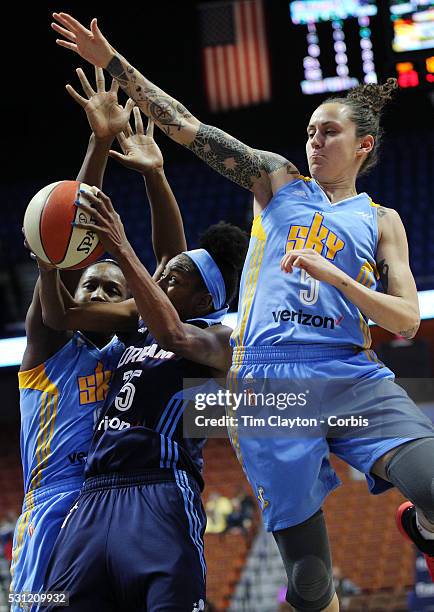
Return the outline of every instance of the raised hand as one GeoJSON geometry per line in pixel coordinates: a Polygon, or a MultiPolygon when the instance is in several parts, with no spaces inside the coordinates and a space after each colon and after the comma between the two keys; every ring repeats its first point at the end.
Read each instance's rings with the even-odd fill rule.
{"type": "Polygon", "coordinates": [[[80,67],[76,71],[84,92],[88,98],[81,96],[70,84],[66,85],[66,89],[71,96],[85,111],[91,128],[97,139],[112,139],[124,130],[128,124],[131,111],[135,104],[133,100],[128,99],[124,108],[118,102],[117,94],[119,87],[117,81],[112,80],[110,89],[106,92],[104,74],[102,68],[95,67],[95,72],[96,92],[91,86],[85,74],[80,67]]]}
{"type": "Polygon", "coordinates": [[[145,134],[141,114],[139,109],[136,106],[133,110],[135,121],[135,132],[134,134],[128,122],[125,130],[119,134],[117,138],[122,150],[123,154],[110,149],[109,155],[116,160],[128,168],[132,169],[144,174],[152,170],[161,169],[163,166],[163,156],[153,137],[154,127],[154,121],[149,117],[147,128],[145,134]]]}
{"type": "Polygon", "coordinates": [[[62,12],[63,13],[53,13],[53,17],[58,23],[53,22],[51,26],[55,31],[68,40],[59,39],[55,40],[57,44],[73,51],[92,64],[102,68],[106,67],[115,53],[113,49],[98,27],[96,18],[92,19],[90,26],[90,30],[86,28],[78,21],[70,15],[62,12]]]}

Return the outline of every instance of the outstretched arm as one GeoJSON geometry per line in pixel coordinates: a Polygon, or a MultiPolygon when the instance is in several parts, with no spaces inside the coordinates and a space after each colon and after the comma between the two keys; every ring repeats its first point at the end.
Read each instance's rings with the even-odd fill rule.
{"type": "Polygon", "coordinates": [[[135,134],[128,123],[125,133],[118,134],[118,140],[122,150],[122,154],[114,150],[109,151],[110,156],[129,168],[138,172],[143,176],[151,211],[153,248],[156,259],[156,269],[153,276],[156,280],[160,277],[168,261],[174,256],[187,249],[182,218],[177,202],[165,175],[163,166],[164,162],[162,154],[153,137],[154,129],[154,122],[150,118],[145,132],[140,111],[136,106],[134,110],[135,124],[135,134]]]}
{"type": "MultiPolygon", "coordinates": [[[[92,194],[86,194],[93,207],[81,203],[79,207],[86,211],[92,210],[96,225],[91,226],[98,234],[106,250],[115,256],[121,267],[133,295],[138,311],[150,332],[164,349],[172,351],[179,355],[209,366],[224,374],[230,366],[231,358],[229,339],[231,331],[229,327],[218,325],[204,329],[182,322],[175,308],[165,293],[151,277],[136,255],[126,237],[122,223],[109,198],[100,191],[97,197],[92,194]]],[[[79,228],[88,229],[88,224],[77,224],[79,228]]]]}
{"type": "Polygon", "coordinates": [[[294,165],[281,156],[251,148],[218,128],[201,123],[180,103],[148,80],[112,47],[98,28],[96,19],[92,19],[90,31],[67,13],[54,13],[54,17],[59,23],[52,23],[53,29],[68,40],[57,40],[58,44],[74,51],[93,64],[105,68],[136,103],[147,116],[151,117],[166,134],[177,142],[189,148],[209,165],[228,178],[245,188],[254,192],[257,200],[261,207],[266,206],[277,189],[300,175],[294,165]]]}
{"type": "MultiPolygon", "coordinates": [[[[87,152],[76,180],[101,188],[109,150],[115,136],[126,127],[134,102],[129,99],[124,107],[119,105],[117,96],[118,88],[117,81],[113,81],[109,90],[105,90],[104,74],[102,68],[95,68],[96,91],[92,87],[83,71],[79,68],[77,72],[85,97],[81,96],[69,83],[66,87],[69,94],[85,111],[92,133],[87,152]]],[[[59,346],[68,339],[63,330],[78,329],[65,319],[65,309],[70,309],[76,304],[68,290],[74,288],[82,271],[65,272],[63,277],[68,289],[63,284],[58,271],[45,266],[39,261],[40,276],[27,317],[27,332],[28,346],[32,346],[32,355],[36,357],[36,365],[44,361],[58,350],[59,346]],[[53,330],[58,330],[57,336],[53,330]],[[48,345],[50,338],[52,343],[48,345]]],[[[105,327],[102,331],[111,332],[117,328],[113,326],[108,331],[105,327]]]]}
{"type": "Polygon", "coordinates": [[[76,180],[102,189],[104,175],[109,151],[114,139],[127,125],[131,111],[135,103],[129,98],[124,108],[119,104],[117,95],[119,87],[117,81],[113,80],[107,92],[105,88],[104,72],[101,68],[95,67],[95,74],[96,92],[92,87],[82,69],[78,67],[76,71],[86,98],[79,94],[70,84],[66,84],[66,89],[73,99],[85,110],[88,121],[92,131],[87,151],[76,180]]]}

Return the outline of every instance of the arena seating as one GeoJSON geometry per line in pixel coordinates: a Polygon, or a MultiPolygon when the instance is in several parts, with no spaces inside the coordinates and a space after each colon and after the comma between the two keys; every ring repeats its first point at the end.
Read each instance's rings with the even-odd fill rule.
{"type": "MultiPolygon", "coordinates": [[[[208,597],[219,610],[225,610],[232,592],[239,579],[254,535],[259,521],[258,513],[256,513],[252,527],[247,537],[243,535],[229,533],[224,535],[206,534],[205,539],[205,551],[208,569],[207,588],[208,597]]],[[[245,480],[242,470],[228,441],[224,439],[213,439],[208,441],[204,451],[205,469],[204,473],[206,485],[204,496],[204,503],[206,503],[209,493],[217,492],[230,498],[234,497],[245,480]]]]}
{"type": "Polygon", "coordinates": [[[354,480],[350,478],[348,466],[333,456],[332,463],[344,484],[329,496],[324,506],[333,554],[333,563],[341,568],[344,574],[364,590],[371,592],[381,589],[399,589],[412,585],[414,578],[414,554],[412,545],[404,540],[395,526],[394,519],[395,511],[403,499],[396,488],[374,498],[369,494],[364,480],[354,480]]]}
{"type": "Polygon", "coordinates": [[[8,425],[1,422],[0,433],[0,520],[8,511],[12,511],[19,515],[21,511],[23,496],[23,484],[21,462],[19,448],[19,432],[18,425],[8,425]]]}

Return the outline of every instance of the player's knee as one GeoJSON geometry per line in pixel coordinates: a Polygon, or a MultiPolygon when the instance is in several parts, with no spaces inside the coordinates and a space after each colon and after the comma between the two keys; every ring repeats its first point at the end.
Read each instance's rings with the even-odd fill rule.
{"type": "Polygon", "coordinates": [[[293,566],[291,579],[288,583],[287,601],[298,611],[303,612],[319,612],[328,606],[334,595],[334,589],[332,576],[325,563],[318,557],[312,555],[308,555],[296,561],[293,566]]]}
{"type": "Polygon", "coordinates": [[[418,508],[422,511],[425,516],[430,522],[434,523],[434,465],[432,459],[434,456],[434,438],[426,438],[413,441],[402,446],[392,458],[387,466],[387,475],[389,480],[418,508]]]}

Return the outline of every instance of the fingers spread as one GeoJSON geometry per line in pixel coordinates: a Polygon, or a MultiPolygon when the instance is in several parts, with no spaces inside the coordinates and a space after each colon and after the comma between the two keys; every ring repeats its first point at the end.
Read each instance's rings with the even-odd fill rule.
{"type": "Polygon", "coordinates": [[[153,138],[154,134],[154,120],[150,117],[149,116],[147,126],[146,135],[152,138],[153,138]]]}
{"type": "Polygon", "coordinates": [[[123,131],[123,132],[127,139],[128,138],[132,136],[133,136],[133,132],[131,127],[129,123],[130,122],[128,122],[125,127],[123,131]]]}
{"type": "Polygon", "coordinates": [[[97,89],[97,93],[101,93],[105,92],[105,80],[103,68],[95,66],[95,77],[97,89]]]}
{"type": "Polygon", "coordinates": [[[78,21],[70,15],[66,13],[60,12],[62,13],[53,13],[53,17],[58,21],[67,27],[74,32],[88,35],[92,33],[86,28],[78,21]]]}
{"type": "Polygon", "coordinates": [[[56,39],[56,44],[65,48],[69,49],[78,53],[77,45],[71,42],[64,41],[60,39],[56,39]]]}
{"type": "Polygon", "coordinates": [[[52,29],[69,40],[73,42],[76,42],[76,35],[68,30],[62,27],[56,23],[52,23],[51,25],[52,29]]]}
{"type": "Polygon", "coordinates": [[[123,152],[126,153],[127,147],[126,138],[123,132],[121,132],[117,135],[117,139],[121,147],[123,152]]]}
{"type": "Polygon", "coordinates": [[[104,37],[97,24],[97,18],[93,18],[90,25],[92,34],[96,37],[102,39],[104,39],[104,37]]]}
{"type": "Polygon", "coordinates": [[[138,107],[134,107],[133,111],[135,120],[135,124],[136,132],[137,134],[144,135],[144,128],[142,118],[140,111],[138,107]]]}
{"type": "Polygon", "coordinates": [[[124,162],[128,161],[128,157],[126,155],[122,155],[122,154],[114,150],[110,150],[108,154],[109,154],[110,157],[121,163],[126,163],[124,162]]]}
{"type": "Polygon", "coordinates": [[[117,94],[119,89],[119,82],[114,79],[112,79],[111,87],[110,88],[110,92],[115,93],[117,94]]]}
{"type": "Polygon", "coordinates": [[[89,98],[90,98],[96,94],[96,93],[91,86],[84,72],[81,68],[76,68],[76,72],[81,83],[83,90],[89,98]]]}
{"type": "Polygon", "coordinates": [[[68,92],[71,96],[80,106],[85,107],[88,101],[88,100],[83,97],[69,84],[68,83],[65,87],[68,92]]]}
{"type": "Polygon", "coordinates": [[[129,118],[132,110],[135,106],[135,102],[131,99],[129,98],[126,103],[124,109],[124,110],[129,118]]]}

